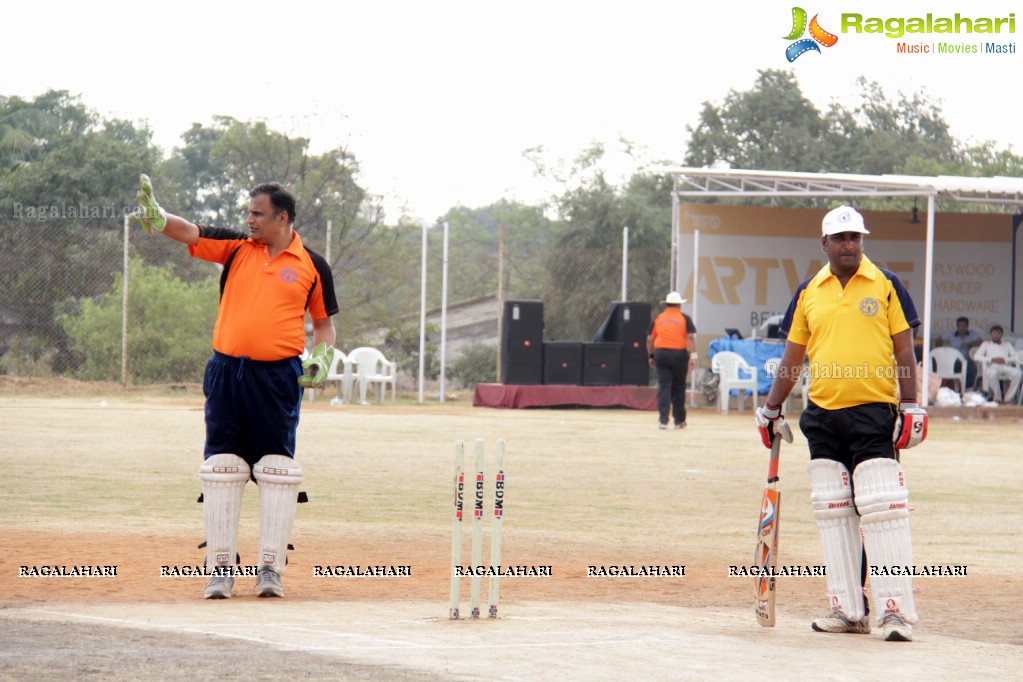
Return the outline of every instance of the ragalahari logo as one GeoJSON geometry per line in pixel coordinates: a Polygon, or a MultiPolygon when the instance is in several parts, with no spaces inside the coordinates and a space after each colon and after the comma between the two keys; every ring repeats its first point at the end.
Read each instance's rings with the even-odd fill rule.
{"type": "Polygon", "coordinates": [[[796,41],[787,47],[785,52],[787,60],[791,63],[803,54],[811,50],[821,53],[820,46],[833,47],[838,41],[838,37],[820,27],[818,23],[818,15],[814,15],[807,26],[807,12],[799,7],[792,7],[792,30],[784,39],[796,41]],[[808,30],[810,38],[802,38],[803,34],[808,30]]]}

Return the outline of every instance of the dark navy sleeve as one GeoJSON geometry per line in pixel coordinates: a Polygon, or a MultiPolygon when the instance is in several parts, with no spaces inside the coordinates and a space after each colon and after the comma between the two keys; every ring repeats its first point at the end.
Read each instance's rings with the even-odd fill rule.
{"type": "Polygon", "coordinates": [[[813,279],[813,276],[803,281],[798,287],[785,313],[782,321],[779,326],[779,336],[783,337],[787,337],[791,328],[793,317],[801,295],[803,291],[813,279]]]}
{"type": "Polygon", "coordinates": [[[915,328],[921,325],[921,321],[912,299],[901,280],[894,272],[881,268],[879,268],[891,284],[899,301],[903,311],[905,319],[911,328],[915,328]]]}
{"type": "Polygon", "coordinates": [[[684,318],[687,326],[687,334],[696,334],[696,328],[691,317],[687,314],[683,313],[684,318]]]}
{"type": "Polygon", "coordinates": [[[324,257],[312,250],[306,247],[306,251],[310,257],[317,272],[321,287],[323,299],[324,307],[328,317],[339,313],[339,308],[336,299],[333,277],[329,264],[324,257]]]}

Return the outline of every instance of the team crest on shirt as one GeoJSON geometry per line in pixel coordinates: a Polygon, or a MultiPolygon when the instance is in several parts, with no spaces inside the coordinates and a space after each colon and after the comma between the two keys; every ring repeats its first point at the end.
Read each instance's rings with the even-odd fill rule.
{"type": "Polygon", "coordinates": [[[876,316],[880,309],[879,302],[874,298],[869,297],[861,300],[859,308],[861,313],[865,316],[870,317],[876,316]]]}
{"type": "Polygon", "coordinates": [[[292,283],[297,281],[298,277],[297,272],[293,269],[289,268],[285,268],[281,270],[280,275],[281,280],[287,283],[292,283]]]}

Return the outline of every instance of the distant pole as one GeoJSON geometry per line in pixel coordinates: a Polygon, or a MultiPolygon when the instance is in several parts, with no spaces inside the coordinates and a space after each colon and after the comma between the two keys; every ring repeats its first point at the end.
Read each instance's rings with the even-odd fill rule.
{"type": "Polygon", "coordinates": [[[422,228],[421,263],[421,299],[420,322],[419,356],[418,377],[418,403],[423,405],[424,399],[424,369],[425,347],[426,319],[426,296],[427,274],[427,227],[425,222],[422,228]]]}
{"type": "Polygon", "coordinates": [[[440,376],[439,386],[440,394],[439,399],[441,403],[445,403],[446,378],[445,374],[446,356],[446,327],[448,280],[448,256],[449,234],[449,224],[446,220],[443,225],[442,285],[441,322],[440,357],[440,376]]]}
{"type": "Polygon", "coordinates": [[[500,384],[502,369],[500,348],[503,331],[504,275],[504,229],[503,225],[499,225],[498,236],[498,261],[497,270],[498,274],[497,291],[497,328],[498,350],[496,354],[496,370],[495,381],[500,384]]]}
{"type": "Polygon", "coordinates": [[[628,283],[628,250],[629,246],[628,242],[629,230],[628,226],[623,226],[623,243],[621,293],[621,301],[627,301],[628,283]]]}
{"type": "Polygon", "coordinates": [[[693,320],[694,324],[699,330],[697,305],[698,307],[699,275],[699,229],[694,229],[693,246],[693,285],[692,294],[693,320]]]}
{"type": "Polygon", "coordinates": [[[330,262],[331,243],[332,227],[332,221],[328,219],[327,223],[325,241],[325,251],[324,256],[327,262],[330,262]]]}
{"type": "MultiPolygon", "coordinates": [[[[678,266],[679,252],[679,200],[677,195],[674,191],[672,194],[672,209],[671,246],[670,275],[670,285],[669,290],[680,291],[678,266]]],[[[678,181],[676,177],[675,182],[676,190],[678,181]]]]}
{"type": "Polygon", "coordinates": [[[127,339],[128,327],[129,278],[129,232],[130,221],[126,214],[124,220],[123,258],[122,309],[121,372],[122,386],[128,388],[128,343],[127,339]]]}

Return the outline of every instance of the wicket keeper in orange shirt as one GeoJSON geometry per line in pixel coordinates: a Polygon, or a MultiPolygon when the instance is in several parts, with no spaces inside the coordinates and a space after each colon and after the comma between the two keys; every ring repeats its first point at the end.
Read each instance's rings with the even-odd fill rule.
{"type": "Polygon", "coordinates": [[[667,307],[652,321],[647,338],[649,364],[656,372],[658,381],[657,400],[659,415],[658,428],[666,430],[670,417],[674,416],[674,429],[686,428],[685,388],[687,373],[695,364],[697,357],[695,350],[695,326],[691,318],[681,311],[681,305],[686,301],[675,291],[668,293],[664,302],[667,307]]]}
{"type": "Polygon", "coordinates": [[[199,226],[164,211],[155,200],[149,178],[143,174],[138,194],[139,210],[132,216],[149,234],[154,230],[188,246],[191,256],[221,264],[221,294],[212,340],[213,354],[207,364],[204,379],[206,438],[203,464],[200,468],[207,547],[206,570],[211,574],[203,592],[206,599],[225,599],[233,593],[239,519],[244,487],[251,476],[256,481],[260,496],[260,536],[256,593],[262,597],[282,597],[286,556],[303,472],[294,461],[296,436],[303,389],[321,387],[334,356],[335,329],[330,317],[338,312],[330,268],[323,257],[304,246],[293,226],[297,205],[291,192],[277,183],[264,183],[250,190],[248,234],[233,229],[199,226]],[[312,318],[314,350],[304,364],[299,357],[305,350],[305,313],[312,318]]]}

